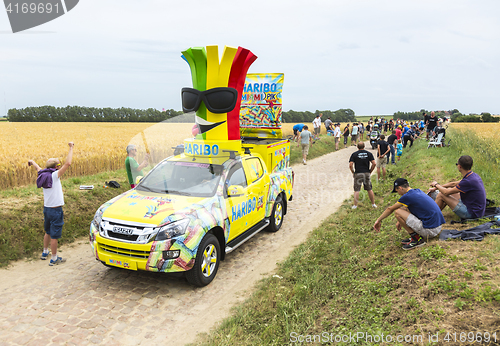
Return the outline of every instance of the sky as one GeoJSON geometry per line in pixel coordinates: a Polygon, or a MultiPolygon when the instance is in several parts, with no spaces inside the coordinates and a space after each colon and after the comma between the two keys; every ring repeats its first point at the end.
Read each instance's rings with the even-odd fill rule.
{"type": "Polygon", "coordinates": [[[368,1],[348,0],[256,0],[252,1],[222,0],[201,1],[145,0],[81,0],[72,10],[48,23],[13,34],[5,9],[0,8],[0,117],[9,109],[48,105],[59,107],[71,106],[148,108],[181,110],[180,89],[192,86],[189,65],[181,59],[181,51],[196,46],[218,45],[220,54],[225,45],[250,49],[258,58],[248,70],[253,73],[284,73],[283,109],[301,111],[352,109],[358,115],[392,114],[397,111],[438,110],[458,109],[465,114],[486,112],[500,114],[500,0],[372,0],[368,1]]]}

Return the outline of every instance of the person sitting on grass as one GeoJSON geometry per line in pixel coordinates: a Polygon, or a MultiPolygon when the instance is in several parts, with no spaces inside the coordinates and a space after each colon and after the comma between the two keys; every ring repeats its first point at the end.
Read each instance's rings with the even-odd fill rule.
{"type": "Polygon", "coordinates": [[[480,176],[471,170],[473,163],[473,159],[468,155],[462,155],[456,164],[457,168],[462,176],[462,180],[448,183],[442,185],[435,181],[431,183],[431,188],[428,193],[438,191],[435,202],[442,211],[448,205],[456,215],[463,219],[480,218],[484,216],[486,205],[486,194],[483,182],[480,176]]]}
{"type": "Polygon", "coordinates": [[[397,202],[386,209],[378,219],[374,223],[373,228],[379,233],[382,221],[394,212],[397,221],[396,226],[398,230],[405,229],[411,237],[401,240],[403,250],[409,250],[426,244],[425,239],[436,237],[441,231],[441,225],[446,222],[441,211],[432,198],[419,189],[412,189],[406,179],[400,177],[394,181],[393,193],[397,193],[401,196],[397,202]],[[408,210],[400,209],[405,206],[408,210]]]}

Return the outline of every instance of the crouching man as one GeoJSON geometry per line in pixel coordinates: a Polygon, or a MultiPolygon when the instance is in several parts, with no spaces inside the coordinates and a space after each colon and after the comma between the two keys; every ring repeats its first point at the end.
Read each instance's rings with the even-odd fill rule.
{"type": "Polygon", "coordinates": [[[394,183],[393,193],[398,193],[401,197],[395,204],[387,208],[376,221],[373,227],[379,233],[382,221],[394,212],[397,220],[396,226],[398,230],[404,229],[409,233],[410,237],[401,241],[403,250],[409,250],[424,245],[426,240],[437,236],[441,231],[441,225],[446,222],[440,209],[432,198],[419,189],[412,189],[406,179],[402,178],[397,178],[394,183]],[[408,210],[400,209],[405,206],[408,210]]]}

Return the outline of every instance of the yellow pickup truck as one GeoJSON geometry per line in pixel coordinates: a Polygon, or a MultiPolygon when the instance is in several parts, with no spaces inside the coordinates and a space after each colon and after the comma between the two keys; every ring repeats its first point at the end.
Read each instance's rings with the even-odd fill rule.
{"type": "MultiPolygon", "coordinates": [[[[213,92],[197,83],[200,92],[209,91],[212,95],[201,94],[201,102],[193,99],[193,88],[189,90],[190,95],[183,95],[183,109],[190,111],[195,107],[198,130],[195,137],[185,140],[183,153],[165,159],[156,165],[134,188],[102,205],[97,211],[90,227],[90,243],[97,260],[108,266],[157,272],[184,272],[188,281],[197,286],[205,286],[215,278],[220,261],[228,254],[263,229],[273,232],[278,231],[282,225],[288,202],[292,200],[293,171],[290,167],[290,144],[288,140],[273,138],[281,125],[275,122],[272,136],[261,135],[270,129],[258,129],[254,134],[247,128],[244,133],[250,136],[241,137],[242,129],[229,121],[231,111],[227,105],[231,101],[239,114],[244,84],[239,76],[239,85],[216,86],[213,92]],[[237,93],[238,101],[230,100],[215,101],[212,97],[223,88],[233,88],[237,93]],[[200,105],[208,105],[199,112],[200,105]],[[225,127],[223,132],[216,127],[225,127]]],[[[240,47],[229,53],[233,63],[242,54],[249,58],[252,54],[240,47]]],[[[196,59],[198,55],[190,50],[183,53],[192,64],[197,63],[198,71],[201,65],[196,59]]],[[[212,54],[219,54],[211,48],[203,48],[209,71],[212,54]]],[[[227,46],[221,62],[220,71],[225,66],[227,46]]],[[[242,73],[244,80],[246,73],[245,68],[242,73]]]]}

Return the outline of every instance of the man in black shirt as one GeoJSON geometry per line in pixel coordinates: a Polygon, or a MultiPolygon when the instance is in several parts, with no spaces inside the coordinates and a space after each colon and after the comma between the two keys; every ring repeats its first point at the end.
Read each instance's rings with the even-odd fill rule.
{"type": "Polygon", "coordinates": [[[376,166],[375,160],[373,155],[371,152],[364,150],[365,145],[364,142],[359,142],[357,146],[359,150],[353,153],[350,158],[349,163],[349,167],[353,175],[354,181],[354,204],[351,209],[356,209],[359,197],[359,192],[361,189],[362,184],[367,192],[373,208],[377,207],[374,200],[374,195],[371,183],[370,176],[376,166]]]}
{"type": "Polygon", "coordinates": [[[433,111],[432,110],[431,115],[426,122],[427,128],[427,137],[428,139],[430,133],[431,135],[433,131],[437,124],[438,119],[435,116],[435,112],[433,111]]]}
{"type": "Polygon", "coordinates": [[[388,158],[391,157],[391,164],[395,164],[395,148],[397,144],[397,138],[395,130],[392,130],[392,134],[390,135],[389,136],[387,141],[389,145],[390,151],[388,155],[388,158]]]}
{"type": "Polygon", "coordinates": [[[385,180],[386,173],[386,169],[387,159],[386,155],[390,152],[389,144],[385,141],[385,135],[381,134],[380,139],[377,143],[377,152],[378,152],[376,161],[377,173],[377,179],[380,180],[380,171],[382,167],[382,170],[383,177],[385,180]]]}

